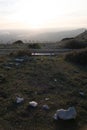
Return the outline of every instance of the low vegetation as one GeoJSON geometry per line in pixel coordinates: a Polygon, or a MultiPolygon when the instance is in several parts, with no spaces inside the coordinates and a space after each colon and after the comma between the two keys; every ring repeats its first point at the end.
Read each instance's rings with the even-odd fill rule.
{"type": "Polygon", "coordinates": [[[86,48],[87,46],[87,42],[79,41],[74,39],[72,40],[64,40],[63,47],[66,48],[73,49],[77,49],[86,48]]]}
{"type": "Polygon", "coordinates": [[[82,49],[75,51],[71,52],[73,53],[68,53],[65,58],[66,60],[80,65],[87,65],[87,47],[86,49],[82,49]]]}
{"type": "Polygon", "coordinates": [[[0,61],[2,61],[0,68],[0,72],[6,80],[6,82],[2,83],[0,83],[0,129],[3,130],[34,130],[63,130],[67,127],[67,130],[78,130],[82,125],[82,129],[85,124],[87,124],[87,71],[82,68],[81,69],[76,66],[65,61],[63,56],[30,56],[27,60],[22,63],[20,63],[18,67],[13,66],[9,69],[4,68],[3,64],[7,64],[6,65],[10,62],[11,63],[15,60],[15,56],[12,57],[10,56],[0,61]],[[64,122],[58,121],[59,122],[54,121],[53,116],[55,113],[57,109],[61,109],[62,108],[66,109],[71,106],[75,106],[77,113],[77,117],[75,121],[64,122]],[[31,101],[36,101],[38,104],[37,108],[29,108],[29,102],[31,101]],[[16,96],[19,96],[24,98],[24,102],[20,104],[16,104],[16,96]],[[50,109],[46,111],[41,107],[46,104],[48,105],[50,109]],[[84,96],[80,96],[79,92],[84,92],[84,96]]]}
{"type": "Polygon", "coordinates": [[[16,46],[16,44],[20,45],[24,43],[23,42],[22,40],[18,40],[12,43],[15,44],[16,46]]]}
{"type": "Polygon", "coordinates": [[[32,54],[30,51],[26,50],[18,50],[20,51],[12,52],[8,55],[11,56],[16,56],[14,57],[23,56],[31,56],[32,54]]]}
{"type": "Polygon", "coordinates": [[[31,43],[33,44],[29,44],[28,47],[28,48],[33,49],[41,49],[41,48],[40,44],[36,43],[31,43]]]}

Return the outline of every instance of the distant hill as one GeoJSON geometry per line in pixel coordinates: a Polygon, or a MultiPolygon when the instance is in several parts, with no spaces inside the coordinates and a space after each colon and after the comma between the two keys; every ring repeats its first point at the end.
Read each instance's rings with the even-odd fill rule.
{"type": "Polygon", "coordinates": [[[38,34],[34,36],[32,36],[32,38],[38,40],[43,41],[47,41],[51,42],[60,41],[64,38],[67,38],[68,36],[68,38],[77,36],[78,35],[81,33],[83,33],[85,29],[77,29],[75,30],[70,30],[62,31],[50,32],[46,32],[38,34]]]}
{"type": "Polygon", "coordinates": [[[15,41],[19,40],[19,39],[23,41],[24,42],[30,42],[28,41],[33,42],[38,42],[36,41],[41,42],[54,42],[62,40],[63,38],[67,38],[68,36],[68,38],[77,36],[78,35],[81,33],[83,33],[85,29],[78,29],[74,30],[69,30],[63,31],[55,30],[57,31],[53,30],[49,30],[41,31],[43,30],[38,31],[26,30],[0,30],[0,43],[13,43],[15,41]]]}
{"type": "Polygon", "coordinates": [[[57,44],[58,46],[59,48],[59,46],[64,48],[77,49],[83,48],[87,47],[87,31],[85,31],[81,33],[75,37],[70,37],[72,38],[67,37],[63,39],[57,44]]]}

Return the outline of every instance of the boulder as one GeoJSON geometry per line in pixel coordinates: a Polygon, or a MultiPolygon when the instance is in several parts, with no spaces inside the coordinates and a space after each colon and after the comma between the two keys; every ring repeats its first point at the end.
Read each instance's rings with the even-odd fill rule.
{"type": "Polygon", "coordinates": [[[75,107],[69,107],[67,110],[63,109],[61,109],[57,110],[53,117],[55,120],[61,119],[64,120],[68,120],[75,119],[77,114],[75,107]]]}

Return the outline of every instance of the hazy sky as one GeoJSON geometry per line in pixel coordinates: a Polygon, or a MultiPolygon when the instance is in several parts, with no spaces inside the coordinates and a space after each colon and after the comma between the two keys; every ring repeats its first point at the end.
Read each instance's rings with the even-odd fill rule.
{"type": "Polygon", "coordinates": [[[83,28],[87,28],[87,0],[0,0],[0,29],[32,29],[49,28],[83,28]]]}

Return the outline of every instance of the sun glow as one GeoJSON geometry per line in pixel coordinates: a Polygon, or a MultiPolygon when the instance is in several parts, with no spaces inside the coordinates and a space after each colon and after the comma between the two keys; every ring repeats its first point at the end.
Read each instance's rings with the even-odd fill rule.
{"type": "Polygon", "coordinates": [[[42,26],[46,26],[46,24],[50,24],[49,22],[50,20],[52,24],[52,20],[54,20],[54,18],[55,18],[62,15],[63,13],[63,12],[59,6],[58,8],[57,1],[57,0],[52,1],[50,0],[26,0],[27,1],[21,0],[21,1],[17,7],[17,11],[18,9],[17,13],[13,19],[14,21],[14,19],[19,21],[21,22],[22,20],[22,22],[26,27],[31,28],[41,28],[42,26]]]}
{"type": "Polygon", "coordinates": [[[87,25],[87,10],[86,6],[87,4],[87,0],[3,0],[3,2],[0,2],[0,28],[4,28],[23,29],[34,29],[47,28],[51,28],[74,27],[86,27],[87,25]],[[13,3],[9,2],[11,1],[15,1],[13,3]]]}

